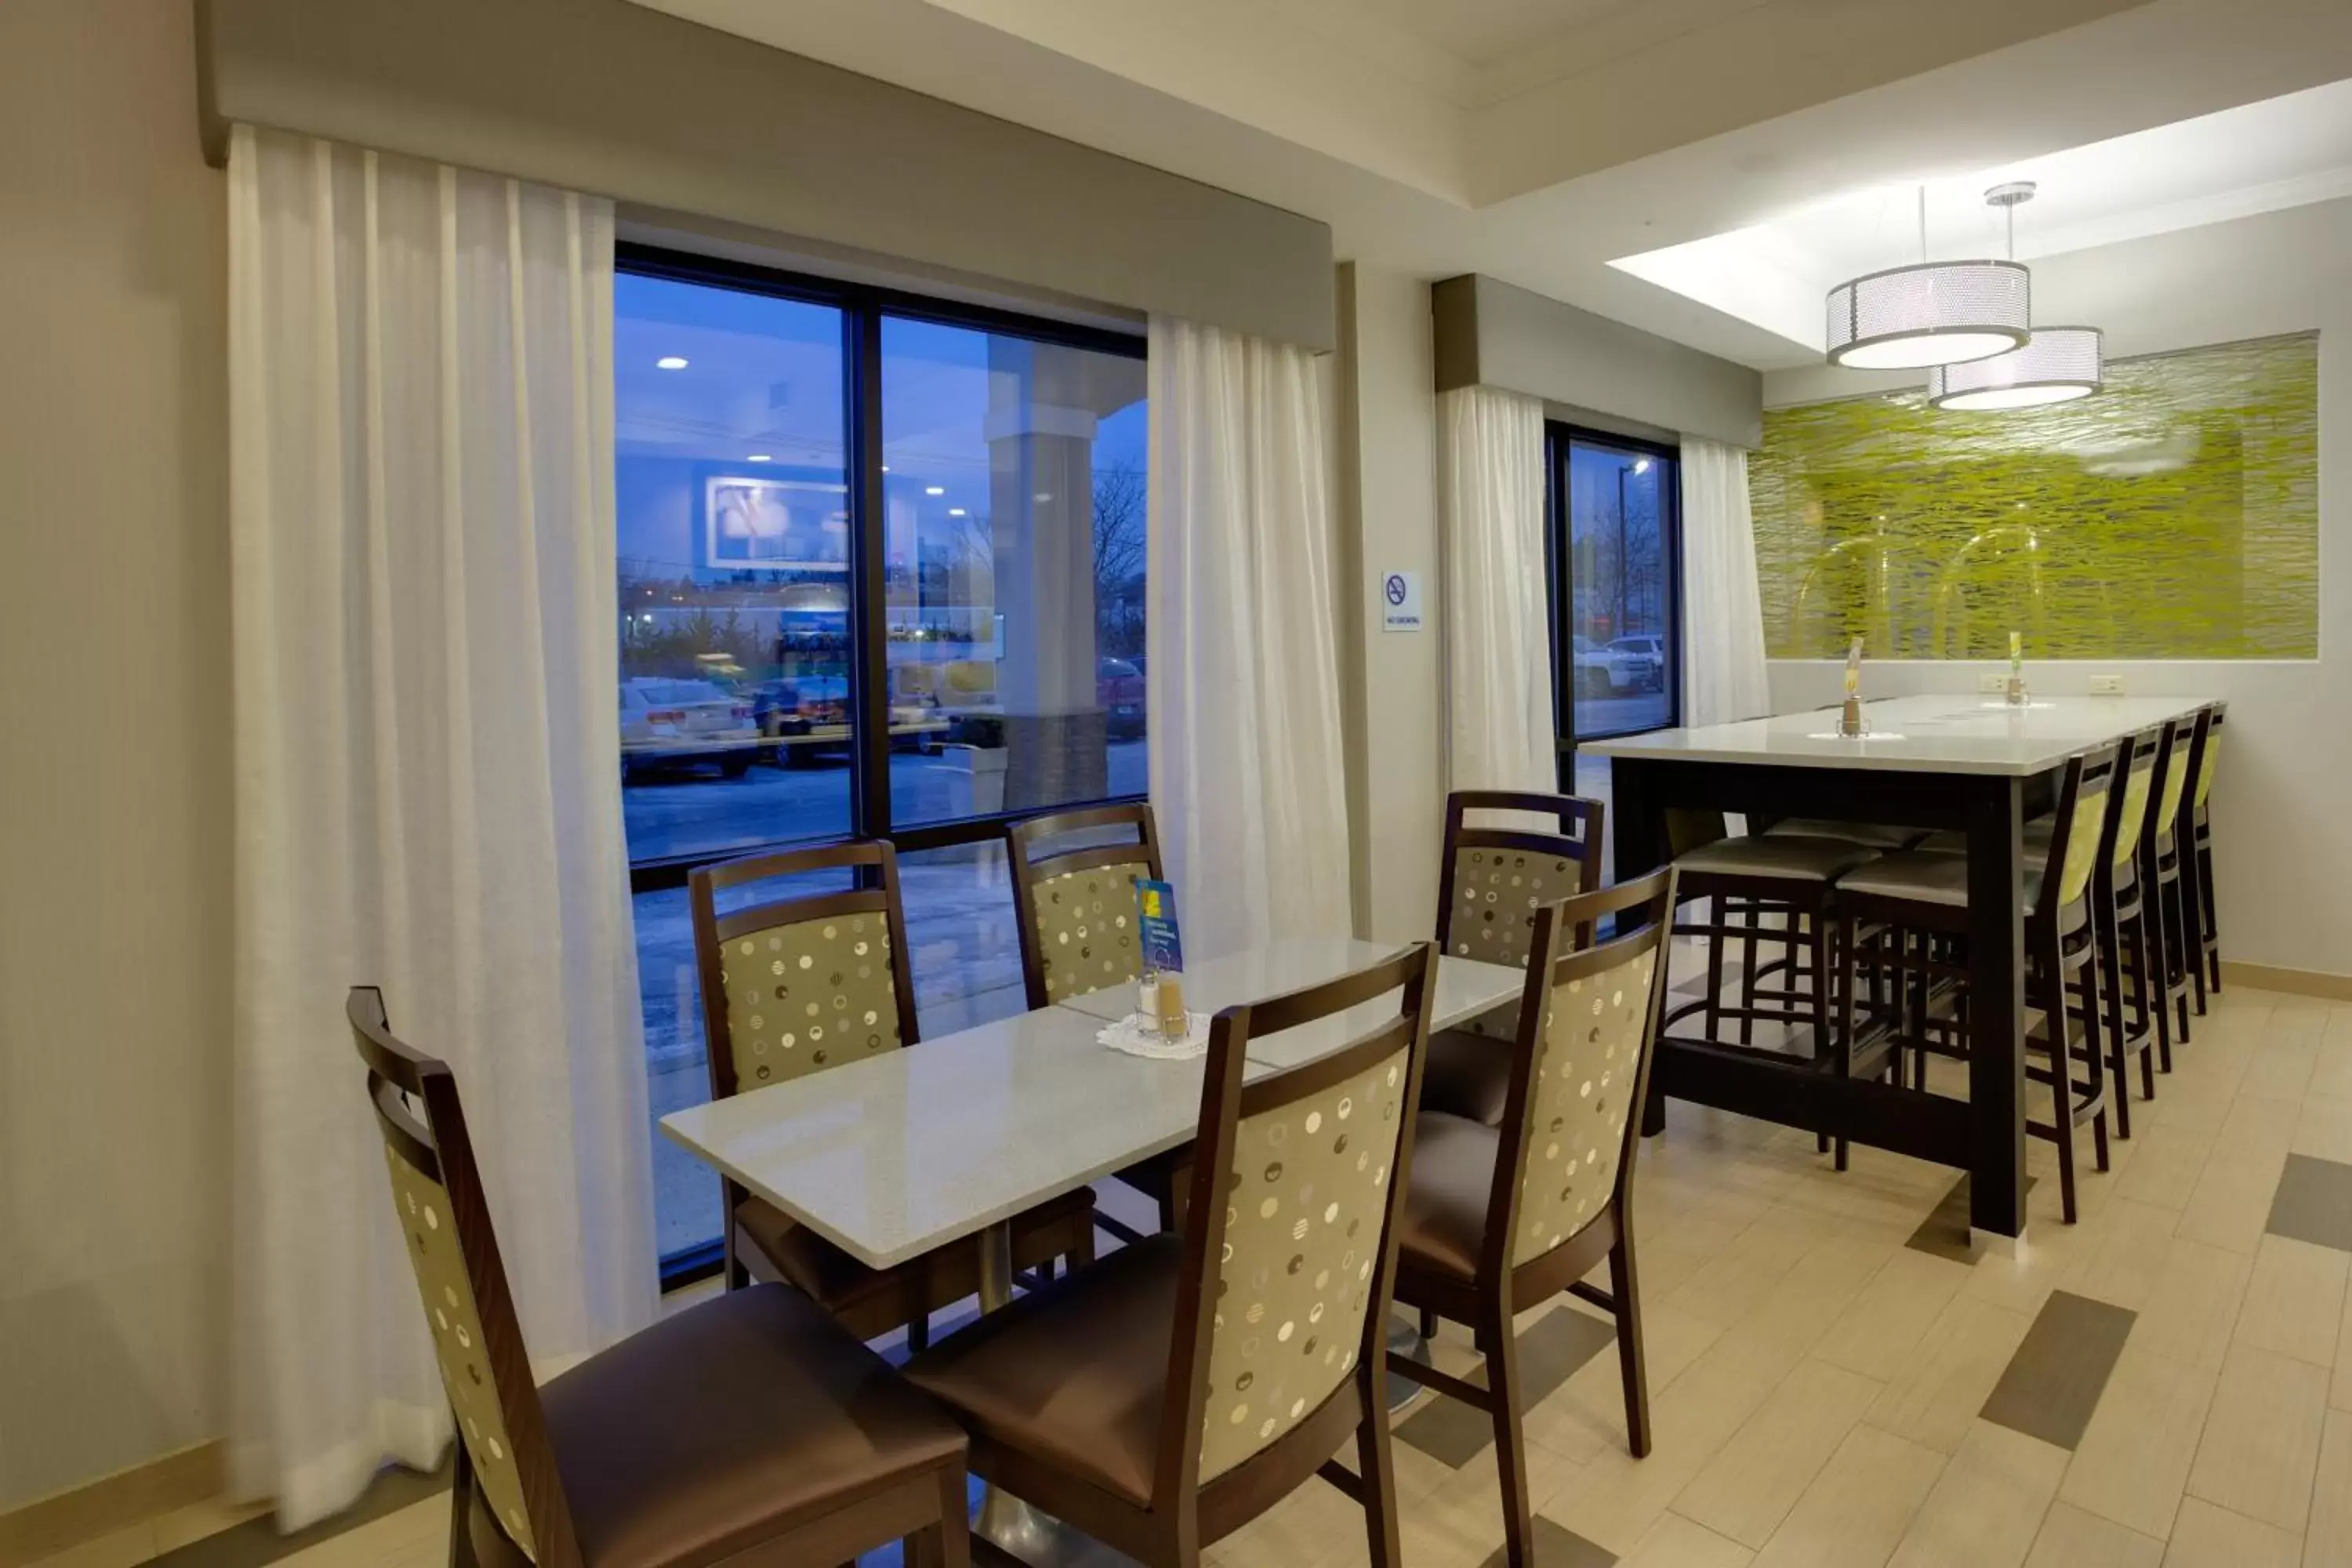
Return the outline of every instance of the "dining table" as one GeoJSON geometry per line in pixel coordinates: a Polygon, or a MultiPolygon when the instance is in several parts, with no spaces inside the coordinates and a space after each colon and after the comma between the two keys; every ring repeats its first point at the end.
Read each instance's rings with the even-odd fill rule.
{"type": "Polygon", "coordinates": [[[2211,700],[2179,696],[2007,698],[1960,694],[1907,696],[1863,703],[1864,733],[1843,734],[1837,709],[1662,731],[1579,744],[1579,752],[1609,759],[1614,872],[1622,881],[1670,860],[1669,812],[1730,812],[1769,820],[1800,817],[1967,834],[1968,1095],[1964,1100],[1824,1071],[1814,1058],[1667,1033],[1659,1038],[1643,1130],[1662,1131],[1668,1098],[1703,1104],[1956,1167],[1968,1173],[1971,1238],[1996,1250],[2013,1250],[2026,1237],[2025,1107],[2027,1035],[2023,942],[2023,824],[2050,806],[2069,757],[2194,712],[2211,700]]]}
{"type": "MultiPolygon", "coordinates": [[[[1010,1221],[1023,1211],[1192,1141],[1198,1127],[1206,1077],[1205,1056],[1169,1060],[1130,1055],[1101,1043],[1104,1029],[1135,1009],[1132,982],[669,1114],[658,1125],[669,1140],[870,1268],[887,1268],[971,1237],[981,1241],[980,1308],[996,1311],[1013,1299],[1010,1221]]],[[[1296,935],[1192,963],[1182,974],[1187,1008],[1208,1013],[1314,984],[1393,956],[1405,945],[1333,935],[1296,935]]],[[[1380,998],[1335,1017],[1253,1041],[1244,1066],[1247,1082],[1317,1061],[1395,1016],[1396,1002],[1380,998]]],[[[1525,971],[1455,956],[1438,959],[1432,1028],[1454,1027],[1520,997],[1525,971]]],[[[983,1499],[977,1529],[995,1544],[1031,1563],[1053,1562],[1071,1550],[1054,1521],[992,1489],[983,1499]]]]}

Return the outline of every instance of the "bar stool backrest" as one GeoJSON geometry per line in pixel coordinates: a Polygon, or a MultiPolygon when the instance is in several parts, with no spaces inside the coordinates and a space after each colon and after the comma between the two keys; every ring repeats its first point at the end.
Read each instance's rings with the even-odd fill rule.
{"type": "Polygon", "coordinates": [[[2089,750],[2069,760],[2060,791],[2049,863],[2058,868],[2054,908],[2065,909],[2084,900],[2100,858],[2108,816],[2108,793],[2115,781],[2118,760],[2118,746],[2111,744],[2089,750]]]}
{"type": "Polygon", "coordinates": [[[1136,803],[1091,808],[1024,819],[1006,826],[1006,846],[1028,1005],[1037,1009],[1139,978],[1142,970],[1134,882],[1140,878],[1160,880],[1163,869],[1150,805],[1136,803]],[[1114,837],[1118,841],[1038,851],[1039,845],[1074,834],[1114,837]]]}
{"type": "Polygon", "coordinates": [[[2226,717],[2226,703],[2215,702],[2208,710],[2210,716],[2203,749],[2197,770],[2192,799],[2193,806],[2200,813],[2207,808],[2218,763],[2218,755],[2226,717]]]}
{"type": "Polygon", "coordinates": [[[1601,802],[1575,796],[1499,791],[1455,791],[1448,798],[1437,938],[1444,953],[1523,968],[1530,952],[1538,907],[1599,886],[1604,809],[1601,802]],[[1464,819],[1472,811],[1541,814],[1558,819],[1557,834],[1514,827],[1473,827],[1464,819]]]}
{"type": "Polygon", "coordinates": [[[2125,786],[2118,795],[2108,861],[2111,868],[2120,868],[2132,863],[2143,833],[2163,731],[2157,728],[2128,738],[2119,743],[2118,769],[2127,769],[2125,786]]]}
{"type": "Polygon", "coordinates": [[[791,1079],[914,1042],[918,1031],[894,847],[887,842],[859,840],[742,858],[698,868],[688,881],[713,1099],[791,1079]],[[826,872],[844,872],[856,884],[840,890],[775,899],[720,915],[716,907],[719,892],[756,882],[826,872]]]}
{"type": "Polygon", "coordinates": [[[1670,868],[1630,882],[1547,905],[1538,912],[1537,954],[1521,1006],[1522,1032],[1505,1113],[1486,1256],[1481,1264],[1495,1280],[1565,1244],[1606,1212],[1630,1178],[1639,1128],[1630,1114],[1644,1093],[1658,1020],[1668,985],[1666,942],[1674,903],[1674,872],[1670,868]],[[1600,944],[1571,952],[1572,932],[1591,930],[1616,914],[1615,933],[1600,944]]]}
{"type": "MultiPolygon", "coordinates": [[[[1345,976],[1270,1000],[1223,1009],[1213,1021],[1196,1154],[1156,1492],[1163,1500],[1253,1460],[1319,1410],[1366,1358],[1383,1355],[1394,1256],[1394,1222],[1408,1175],[1411,1123],[1434,994],[1435,948],[1425,943],[1345,976]],[[1251,1039],[1307,1026],[1361,1026],[1343,1015],[1355,1008],[1384,1015],[1377,1025],[1312,1063],[1244,1085],[1245,1050],[1251,1039]]],[[[1299,1457],[1308,1472],[1329,1457],[1328,1450],[1299,1457]]]]}
{"type": "Polygon", "coordinates": [[[2198,713],[2170,721],[2164,725],[2164,742],[2158,756],[2155,790],[2156,805],[2145,829],[2144,841],[2162,846],[2169,840],[2193,763],[2195,742],[2205,715],[2201,709],[2198,713]]]}
{"type": "Polygon", "coordinates": [[[348,993],[346,1014],[383,1141],[396,1219],[415,1278],[425,1321],[463,1448],[462,1459],[481,1505],[524,1556],[545,1568],[573,1568],[579,1558],[570,1511],[562,1491],[451,1070],[446,1063],[413,1049],[392,1035],[380,991],[361,985],[348,993]]]}

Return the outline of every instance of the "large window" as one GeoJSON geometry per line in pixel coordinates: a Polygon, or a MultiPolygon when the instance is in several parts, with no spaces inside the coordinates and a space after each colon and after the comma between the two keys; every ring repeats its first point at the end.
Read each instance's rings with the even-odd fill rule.
{"type": "Polygon", "coordinates": [[[1674,451],[1553,426],[1550,441],[1558,689],[1562,739],[1588,740],[1664,727],[1675,721],[1679,678],[1677,547],[1678,462],[1674,451]]]}
{"type": "MultiPolygon", "coordinates": [[[[1000,835],[1005,817],[1145,793],[1144,609],[1145,383],[1140,340],[623,247],[614,299],[622,771],[654,1116],[707,1099],[709,1081],[684,882],[697,864],[847,835],[898,842],[920,1031],[937,1036],[1024,1006],[1000,835]]],[[[676,1278],[709,1265],[721,1234],[716,1180],[656,1134],[656,1218],[666,1272],[676,1278]]]]}

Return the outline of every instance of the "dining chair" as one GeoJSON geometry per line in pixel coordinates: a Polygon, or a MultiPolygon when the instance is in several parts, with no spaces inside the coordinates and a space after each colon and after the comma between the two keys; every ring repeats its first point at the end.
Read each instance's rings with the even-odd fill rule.
{"type": "Polygon", "coordinates": [[[1489,1414],[1493,1422],[1509,1564],[1528,1568],[1536,1562],[1514,1316],[1566,1291],[1609,1312],[1616,1323],[1630,1452],[1642,1458],[1652,1447],[1631,1200],[1639,1119],[1668,981],[1667,941],[1675,905],[1673,869],[1545,905],[1538,911],[1503,1119],[1497,1126],[1424,1109],[1414,1128],[1415,1152],[1401,1224],[1395,1300],[1468,1326],[1484,1363],[1483,1382],[1456,1377],[1402,1354],[1389,1355],[1390,1371],[1489,1414]],[[1597,945],[1578,945],[1576,936],[1614,915],[1615,930],[1597,945]],[[1604,1259],[1611,1270],[1607,1291],[1584,1279],[1604,1259]]]}
{"type": "MultiPolygon", "coordinates": [[[[2053,1110],[2049,1122],[2026,1118],[2025,1131],[2053,1142],[2057,1148],[2063,1219],[2071,1225],[2078,1218],[2074,1129],[2087,1121],[2093,1128],[2097,1169],[2110,1168],[2106,1076],[2101,1047],[2093,879],[2101,858],[2115,854],[2109,793],[2117,784],[2118,747],[2106,744],[2072,756],[2063,769],[2047,858],[2024,857],[2022,889],[2026,1005],[2042,1013],[2042,1033],[2024,1041],[2027,1079],[2049,1089],[2053,1110]]],[[[1844,913],[1856,923],[1855,965],[1889,973],[1902,1015],[1891,1037],[1899,1047],[1925,1054],[1965,1055],[1969,1048],[1966,940],[1969,927],[1968,856],[1925,847],[1889,855],[1840,877],[1837,887],[1844,913]]]]}
{"type": "MultiPolygon", "coordinates": [[[[1034,1011],[1140,978],[1142,964],[1134,881],[1163,879],[1154,816],[1148,803],[1128,803],[1040,816],[1011,823],[1005,828],[1005,846],[1015,909],[1015,925],[1028,1006],[1034,1011]]],[[[1177,1225],[1189,1149],[1178,1149],[1115,1173],[1118,1179],[1153,1202],[1163,1233],[1177,1225]]],[[[1141,1239],[1139,1234],[1113,1215],[1097,1213],[1097,1223],[1127,1244],[1141,1239]]]]}
{"type": "MultiPolygon", "coordinates": [[[[1596,888],[1601,881],[1604,815],[1603,803],[1576,796],[1502,791],[1454,791],[1447,801],[1436,934],[1441,952],[1524,970],[1531,954],[1536,911],[1541,904],[1596,888]],[[1473,826],[1465,819],[1472,813],[1515,812],[1553,818],[1559,831],[1547,833],[1525,825],[1473,826]]],[[[1421,1105],[1491,1125],[1501,1121],[1508,1091],[1512,1044],[1518,1036],[1518,1004],[1514,1001],[1431,1037],[1421,1105]]]]}
{"type": "Polygon", "coordinates": [[[967,1438],[950,1418],[803,1294],[773,1284],[729,1293],[678,1311],[535,1387],[452,1070],[393,1036],[379,990],[362,985],[348,993],[346,1013],[384,1149],[394,1210],[457,1434],[449,1555],[454,1568],[695,1568],[722,1561],[748,1564],[837,1563],[899,1540],[911,1568],[963,1568],[969,1560],[965,1494],[967,1438]]]}
{"type": "MultiPolygon", "coordinates": [[[[719,1100],[917,1044],[918,1024],[895,849],[886,841],[852,841],[733,859],[696,869],[688,879],[712,1099],[719,1100]],[[836,879],[855,885],[752,901],[719,913],[720,894],[794,877],[836,879]]],[[[730,1289],[758,1279],[788,1282],[813,1297],[864,1340],[906,1327],[910,1349],[927,1344],[929,1313],[973,1295],[980,1284],[979,1243],[968,1241],[888,1269],[873,1269],[723,1175],[723,1267],[730,1289]]],[[[1087,1262],[1095,1255],[1091,1194],[1083,1189],[1018,1215],[1013,1226],[1013,1267],[1025,1270],[1087,1262]]]]}
{"type": "Polygon", "coordinates": [[[1425,943],[1327,983],[1220,1012],[1212,1023],[1183,1229],[1127,1247],[950,1336],[908,1364],[908,1379],[958,1413],[972,1436],[972,1469],[999,1487],[1152,1568],[1195,1568],[1204,1551],[1318,1475],[1363,1506],[1372,1568],[1399,1564],[1398,1522],[1383,1373],[1400,1197],[1410,1183],[1412,1122],[1434,989],[1434,947],[1425,943]],[[1307,1064],[1244,1081],[1251,1042],[1316,1026],[1347,1040],[1307,1064]],[[1350,1472],[1332,1456],[1352,1438],[1358,1468],[1350,1472]]]}

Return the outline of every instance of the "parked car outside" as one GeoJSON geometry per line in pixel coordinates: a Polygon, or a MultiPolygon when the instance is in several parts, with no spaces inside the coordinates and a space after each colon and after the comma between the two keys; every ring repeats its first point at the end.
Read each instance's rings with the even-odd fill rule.
{"type": "Polygon", "coordinates": [[[1610,651],[1579,632],[1572,635],[1572,669],[1576,690],[1585,696],[1608,695],[1615,687],[1612,660],[1610,651]]]}
{"type": "Polygon", "coordinates": [[[1665,653],[1661,637],[1637,635],[1620,637],[1609,644],[1612,684],[1618,689],[1663,689],[1665,667],[1665,653]]]}
{"type": "Polygon", "coordinates": [[[761,682],[753,694],[753,715],[758,734],[776,743],[767,749],[768,759],[782,768],[807,766],[818,760],[819,752],[836,752],[845,757],[849,748],[849,686],[845,675],[802,675],[761,682]]]}
{"type": "Polygon", "coordinates": [[[742,778],[754,758],[758,731],[751,706],[725,689],[709,681],[640,677],[623,680],[619,693],[623,783],[654,767],[714,763],[727,778],[742,778]]]}
{"type": "Polygon", "coordinates": [[[1098,659],[1097,684],[1097,704],[1105,711],[1108,735],[1115,739],[1134,739],[1146,731],[1146,681],[1136,663],[1106,655],[1098,659]]]}

